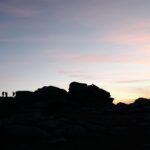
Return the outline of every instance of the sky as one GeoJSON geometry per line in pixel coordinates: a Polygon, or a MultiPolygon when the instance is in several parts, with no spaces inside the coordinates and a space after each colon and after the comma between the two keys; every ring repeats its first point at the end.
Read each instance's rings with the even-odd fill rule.
{"type": "Polygon", "coordinates": [[[94,84],[110,92],[116,103],[120,102],[129,103],[139,97],[150,97],[150,18],[150,0],[0,0],[0,91],[8,91],[11,96],[12,91],[23,90],[29,90],[33,91],[44,86],[53,85],[68,90],[70,82],[74,81],[83,82],[89,84],[94,84]]]}

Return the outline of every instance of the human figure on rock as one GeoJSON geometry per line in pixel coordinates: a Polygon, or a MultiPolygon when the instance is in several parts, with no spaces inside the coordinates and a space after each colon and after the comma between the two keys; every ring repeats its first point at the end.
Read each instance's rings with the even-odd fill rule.
{"type": "Polygon", "coordinates": [[[6,91],[5,93],[5,97],[8,97],[8,93],[6,91]]]}
{"type": "Polygon", "coordinates": [[[15,97],[15,92],[13,92],[13,97],[15,97]]]}
{"type": "Polygon", "coordinates": [[[3,98],[5,94],[5,93],[3,90],[2,95],[3,98]]]}

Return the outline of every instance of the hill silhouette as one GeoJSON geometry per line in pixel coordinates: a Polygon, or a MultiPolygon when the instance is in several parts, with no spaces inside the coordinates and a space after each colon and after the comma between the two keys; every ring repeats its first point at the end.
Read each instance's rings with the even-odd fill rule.
{"type": "Polygon", "coordinates": [[[69,92],[66,91],[57,87],[51,86],[40,88],[33,92],[29,91],[16,91],[15,96],[13,97],[0,97],[0,133],[1,143],[0,145],[6,149],[22,149],[20,150],[28,149],[35,150],[44,149],[58,149],[62,148],[77,149],[83,149],[91,148],[94,150],[100,149],[105,150],[109,149],[113,150],[131,150],[129,149],[144,150],[150,148],[149,140],[150,134],[150,100],[145,98],[140,98],[134,101],[135,102],[130,104],[118,103],[117,105],[113,104],[113,100],[114,100],[109,92],[94,85],[88,85],[84,83],[72,82],[69,86],[69,92]]]}

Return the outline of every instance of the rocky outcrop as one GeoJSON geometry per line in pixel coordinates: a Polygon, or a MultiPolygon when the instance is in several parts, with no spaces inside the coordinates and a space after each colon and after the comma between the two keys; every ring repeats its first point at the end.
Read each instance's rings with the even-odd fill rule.
{"type": "Polygon", "coordinates": [[[34,99],[34,93],[30,91],[16,91],[16,93],[15,100],[19,103],[32,103],[32,101],[30,101],[34,99]]]}
{"type": "Polygon", "coordinates": [[[5,149],[15,149],[19,150],[32,149],[40,150],[55,149],[91,149],[95,150],[99,149],[108,150],[106,149],[119,150],[134,150],[132,149],[141,150],[150,149],[149,139],[150,137],[150,99],[141,98],[137,99],[134,103],[130,104],[119,103],[114,106],[110,93],[94,85],[89,85],[82,83],[72,82],[69,87],[69,92],[52,86],[44,87],[33,92],[27,91],[20,91],[16,92],[16,97],[12,98],[0,98],[0,114],[0,132],[1,146],[5,149]]]}
{"type": "Polygon", "coordinates": [[[140,106],[150,105],[150,99],[144,98],[139,98],[135,100],[134,103],[130,104],[135,106],[139,106],[142,107],[140,106]]]}
{"type": "Polygon", "coordinates": [[[69,93],[68,93],[71,100],[78,101],[78,102],[88,104],[86,103],[97,104],[95,105],[99,104],[99,106],[110,105],[111,105],[113,101],[113,97],[112,99],[110,93],[100,88],[93,84],[92,85],[88,85],[84,83],[72,82],[69,87],[69,93]]]}
{"type": "Polygon", "coordinates": [[[58,88],[53,86],[47,86],[49,87],[44,87],[39,89],[34,92],[34,96],[35,95],[37,99],[42,99],[44,101],[45,100],[49,100],[53,101],[59,99],[65,99],[67,95],[67,91],[66,91],[63,89],[58,88]]]}

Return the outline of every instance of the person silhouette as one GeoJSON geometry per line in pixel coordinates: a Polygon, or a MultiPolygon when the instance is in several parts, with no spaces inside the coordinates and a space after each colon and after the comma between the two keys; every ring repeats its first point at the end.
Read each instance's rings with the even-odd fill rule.
{"type": "Polygon", "coordinates": [[[15,97],[15,92],[13,92],[13,97],[15,97]]]}
{"type": "Polygon", "coordinates": [[[3,98],[5,94],[5,93],[3,90],[2,95],[3,98]]]}
{"type": "Polygon", "coordinates": [[[5,93],[5,97],[8,97],[8,93],[6,91],[5,93]]]}

